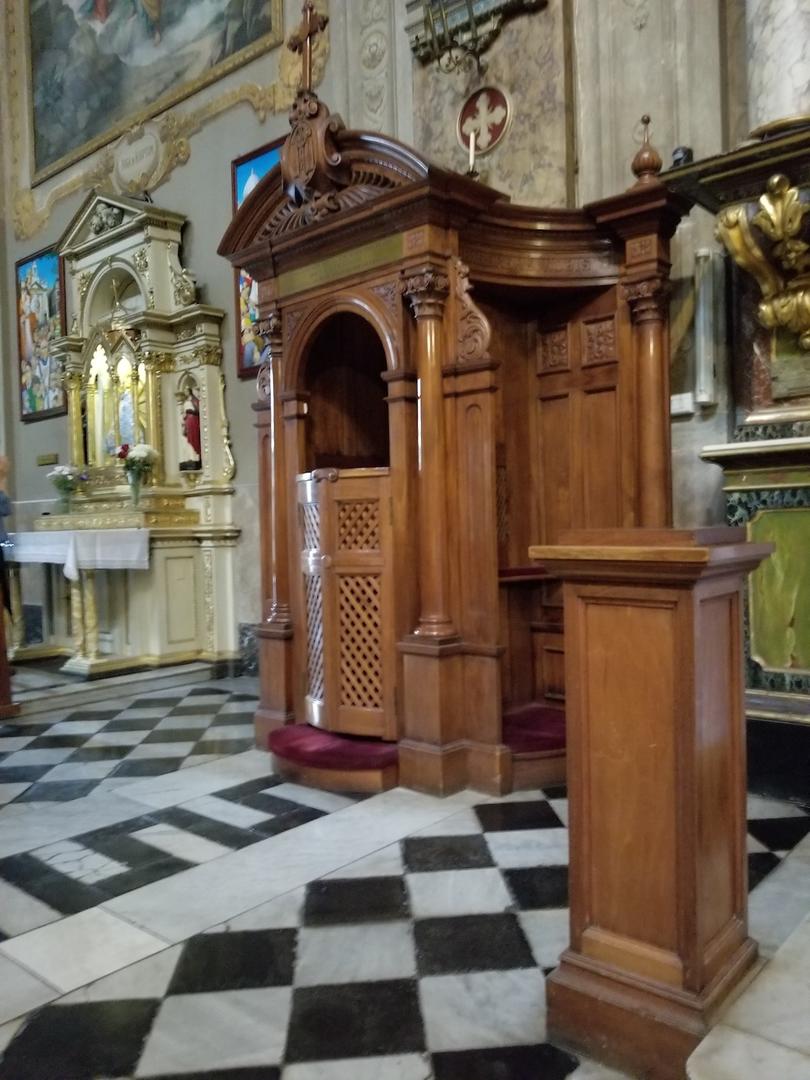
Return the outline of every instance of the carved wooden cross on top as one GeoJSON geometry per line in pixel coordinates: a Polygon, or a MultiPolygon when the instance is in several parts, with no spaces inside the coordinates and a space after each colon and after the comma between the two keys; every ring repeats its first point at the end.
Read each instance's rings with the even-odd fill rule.
{"type": "Polygon", "coordinates": [[[288,42],[288,47],[294,52],[303,54],[302,90],[309,92],[312,88],[312,42],[316,35],[324,30],[328,23],[328,16],[317,12],[313,0],[307,0],[303,5],[303,19],[301,23],[291,36],[288,42]]]}

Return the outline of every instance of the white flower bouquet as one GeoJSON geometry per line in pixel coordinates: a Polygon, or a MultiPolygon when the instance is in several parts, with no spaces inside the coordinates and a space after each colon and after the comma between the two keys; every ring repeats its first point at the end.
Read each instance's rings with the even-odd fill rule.
{"type": "Polygon", "coordinates": [[[132,446],[124,444],[116,449],[115,456],[122,461],[123,467],[128,476],[133,475],[140,481],[150,472],[159,455],[157,450],[149,444],[141,443],[132,446]]]}
{"type": "Polygon", "coordinates": [[[67,465],[56,465],[46,476],[52,481],[54,486],[62,497],[68,497],[76,491],[80,483],[85,482],[88,478],[87,474],[75,465],[69,464],[67,465]]]}

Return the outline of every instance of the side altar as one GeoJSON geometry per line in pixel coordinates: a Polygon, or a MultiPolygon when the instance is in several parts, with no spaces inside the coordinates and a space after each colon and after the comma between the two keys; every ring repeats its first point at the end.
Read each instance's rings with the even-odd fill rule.
{"type": "MultiPolygon", "coordinates": [[[[63,627],[37,648],[38,655],[71,653],[67,668],[85,674],[202,659],[212,661],[236,658],[238,642],[233,613],[233,563],[239,531],[232,522],[233,479],[235,471],[226,413],[220,330],[224,311],[199,302],[195,279],[180,257],[184,216],[136,199],[91,193],[58,244],[66,265],[69,333],[54,346],[63,364],[68,410],[68,461],[81,472],[81,481],[62,512],[37,519],[34,530],[72,533],[78,530],[148,530],[148,570],[82,568],[68,588],[46,589],[55,610],[47,615],[50,627],[63,627]],[[133,487],[117,451],[123,444],[152,446],[158,455],[142,484],[133,487]]],[[[31,652],[15,640],[15,655],[21,658],[31,652]]]]}

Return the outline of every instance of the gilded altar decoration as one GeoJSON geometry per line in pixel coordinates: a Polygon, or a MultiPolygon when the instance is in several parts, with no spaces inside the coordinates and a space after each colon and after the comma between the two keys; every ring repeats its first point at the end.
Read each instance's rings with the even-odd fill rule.
{"type": "Polygon", "coordinates": [[[55,342],[65,331],[64,281],[62,260],[55,248],[48,248],[17,262],[15,268],[20,390],[20,416],[23,421],[38,420],[65,413],[65,396],[62,381],[62,370],[54,349],[55,342]]]}
{"type": "Polygon", "coordinates": [[[800,188],[792,187],[786,175],[776,174],[769,179],[766,192],[759,199],[759,209],[751,215],[749,204],[737,204],[723,210],[718,219],[717,234],[737,264],[756,279],[762,295],[758,308],[758,319],[767,329],[788,331],[798,336],[800,348],[810,351],[810,244],[805,238],[805,219],[810,209],[810,203],[801,202],[800,188]]]}

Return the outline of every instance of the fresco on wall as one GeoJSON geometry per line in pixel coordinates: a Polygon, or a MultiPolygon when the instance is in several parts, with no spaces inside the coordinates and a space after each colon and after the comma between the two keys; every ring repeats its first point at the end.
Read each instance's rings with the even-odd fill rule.
{"type": "Polygon", "coordinates": [[[16,289],[21,405],[21,418],[25,421],[42,419],[66,412],[66,404],[60,363],[51,355],[53,341],[64,334],[64,290],[61,261],[55,250],[47,249],[18,262],[16,266],[16,289]]]}
{"type": "Polygon", "coordinates": [[[48,175],[114,137],[133,124],[159,112],[277,43],[281,39],[280,0],[27,0],[30,32],[34,159],[38,178],[48,175]]]}

